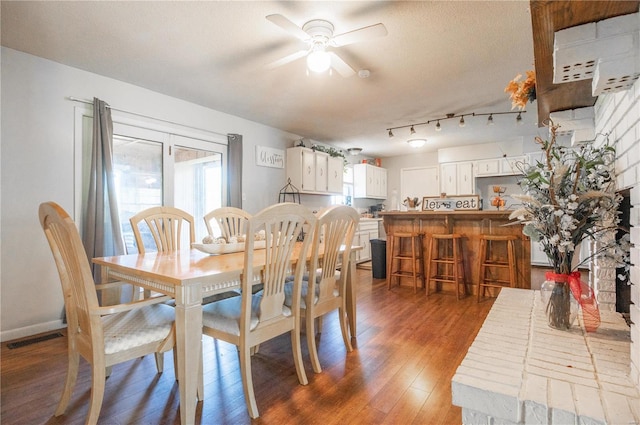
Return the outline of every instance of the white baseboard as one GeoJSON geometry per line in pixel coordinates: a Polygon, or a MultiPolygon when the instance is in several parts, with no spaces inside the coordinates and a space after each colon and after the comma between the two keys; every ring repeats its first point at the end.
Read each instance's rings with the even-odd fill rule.
{"type": "Polygon", "coordinates": [[[57,320],[33,325],[16,329],[9,330],[0,332],[0,342],[3,342],[26,337],[33,335],[39,334],[45,332],[65,328],[66,324],[63,323],[62,319],[57,320]]]}

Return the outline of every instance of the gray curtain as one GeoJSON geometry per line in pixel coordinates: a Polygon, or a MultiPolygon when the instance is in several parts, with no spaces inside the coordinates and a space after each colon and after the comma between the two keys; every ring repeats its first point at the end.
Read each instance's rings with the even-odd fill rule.
{"type": "Polygon", "coordinates": [[[243,151],[243,136],[238,134],[228,134],[228,151],[227,186],[227,206],[239,208],[242,208],[242,173],[243,151]]]}
{"type": "MultiPolygon", "coordinates": [[[[125,253],[123,238],[119,220],[113,174],[113,126],[110,107],[104,102],[94,97],[93,108],[93,130],[90,178],[87,201],[86,218],[84,216],[83,241],[88,258],[116,255],[121,255],[125,253]]],[[[92,265],[95,282],[100,282],[99,268],[92,265]]]]}

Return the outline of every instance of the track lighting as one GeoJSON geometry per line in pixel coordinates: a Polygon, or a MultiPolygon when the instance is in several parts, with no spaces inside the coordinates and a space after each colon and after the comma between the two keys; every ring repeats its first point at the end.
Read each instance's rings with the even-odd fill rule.
{"type": "MultiPolygon", "coordinates": [[[[450,113],[443,117],[433,119],[423,122],[394,127],[387,128],[389,138],[394,137],[393,130],[408,128],[410,129],[410,135],[416,134],[415,126],[426,125],[436,122],[435,131],[441,131],[442,127],[440,121],[456,118],[459,118],[459,127],[465,127],[466,123],[464,117],[467,116],[487,116],[487,125],[495,125],[493,115],[517,114],[516,121],[519,124],[523,124],[522,114],[528,111],[510,111],[508,112],[498,112],[476,113],[468,113],[456,115],[457,114],[450,113]]],[[[419,139],[410,139],[414,141],[419,139]]]]}

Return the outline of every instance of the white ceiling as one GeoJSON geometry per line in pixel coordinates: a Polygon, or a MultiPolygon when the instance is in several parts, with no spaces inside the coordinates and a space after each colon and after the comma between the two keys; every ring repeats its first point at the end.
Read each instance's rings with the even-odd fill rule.
{"type": "MultiPolygon", "coordinates": [[[[362,155],[383,157],[409,154],[417,150],[408,146],[409,128],[396,130],[394,139],[388,137],[386,128],[428,121],[451,114],[511,111],[511,104],[503,88],[515,75],[533,68],[533,43],[528,1],[315,1],[93,2],[18,2],[1,1],[1,37],[4,46],[143,87],[342,148],[363,147],[362,155]],[[336,52],[356,70],[369,69],[370,78],[306,75],[304,58],[275,69],[265,69],[265,65],[303,48],[302,43],[265,18],[268,14],[281,14],[300,26],[312,19],[326,19],[333,23],[338,34],[381,22],[387,27],[388,36],[338,48],[336,52]]],[[[459,129],[457,120],[441,121],[442,131],[435,133],[434,124],[416,127],[417,135],[428,138],[428,144],[417,151],[431,151],[446,147],[479,143],[516,141],[538,134],[536,104],[528,104],[523,126],[515,126],[515,115],[495,115],[495,126],[486,126],[486,117],[465,117],[466,127],[459,129]]]]}

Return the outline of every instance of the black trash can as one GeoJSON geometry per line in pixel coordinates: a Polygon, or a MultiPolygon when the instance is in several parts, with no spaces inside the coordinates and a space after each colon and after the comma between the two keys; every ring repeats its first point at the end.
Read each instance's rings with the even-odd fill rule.
{"type": "Polygon", "coordinates": [[[372,262],[372,272],[373,278],[380,279],[386,279],[386,240],[380,239],[370,239],[372,262]]]}

